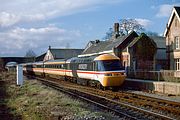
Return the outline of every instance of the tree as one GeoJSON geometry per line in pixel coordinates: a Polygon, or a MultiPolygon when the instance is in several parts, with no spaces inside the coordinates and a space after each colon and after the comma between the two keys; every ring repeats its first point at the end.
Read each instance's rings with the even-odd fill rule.
{"type": "Polygon", "coordinates": [[[110,39],[113,35],[113,33],[114,33],[112,28],[109,28],[105,35],[106,36],[102,39],[106,40],[110,39]]]}
{"type": "MultiPolygon", "coordinates": [[[[136,31],[134,32],[140,33],[144,31],[145,31],[144,26],[138,23],[138,21],[134,19],[120,19],[119,22],[119,32],[120,36],[128,35],[131,31],[136,31]]],[[[102,39],[107,40],[109,39],[113,36],[114,32],[112,28],[109,28],[109,29],[106,33],[104,38],[102,39]]]]}
{"type": "Polygon", "coordinates": [[[35,58],[36,56],[35,52],[31,49],[29,49],[26,53],[25,57],[30,57],[35,58]]]}
{"type": "Polygon", "coordinates": [[[120,34],[123,34],[128,35],[128,33],[130,33],[132,31],[136,31],[138,33],[142,33],[140,32],[144,31],[144,26],[138,23],[138,21],[134,19],[121,19],[119,20],[120,34]]]}
{"type": "Polygon", "coordinates": [[[145,31],[145,34],[149,36],[159,36],[157,32],[147,31],[145,31]]]}

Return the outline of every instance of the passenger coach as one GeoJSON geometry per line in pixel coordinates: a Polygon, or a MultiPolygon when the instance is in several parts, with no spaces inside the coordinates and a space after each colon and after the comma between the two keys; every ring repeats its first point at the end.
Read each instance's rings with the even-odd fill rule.
{"type": "Polygon", "coordinates": [[[87,85],[91,85],[99,87],[117,87],[121,86],[124,81],[126,76],[125,71],[122,66],[119,58],[111,54],[104,54],[100,55],[87,57],[76,57],[66,60],[53,60],[45,62],[41,62],[28,64],[24,66],[24,70],[28,73],[44,77],[48,77],[63,78],[70,81],[76,82],[79,84],[87,85]]]}

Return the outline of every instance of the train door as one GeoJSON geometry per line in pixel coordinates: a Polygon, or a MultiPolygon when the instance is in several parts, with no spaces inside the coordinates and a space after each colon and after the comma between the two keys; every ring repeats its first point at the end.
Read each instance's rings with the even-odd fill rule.
{"type": "Polygon", "coordinates": [[[76,77],[78,77],[77,73],[78,67],[78,63],[74,62],[72,63],[70,63],[70,67],[72,71],[72,77],[78,78],[76,77]]]}
{"type": "Polygon", "coordinates": [[[97,75],[98,69],[98,63],[99,62],[95,61],[93,63],[93,68],[94,74],[93,79],[96,80],[98,79],[98,73],[97,75]]]}

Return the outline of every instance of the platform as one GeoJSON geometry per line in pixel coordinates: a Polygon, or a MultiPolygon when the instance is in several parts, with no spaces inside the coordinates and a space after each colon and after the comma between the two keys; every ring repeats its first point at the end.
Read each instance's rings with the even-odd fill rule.
{"type": "Polygon", "coordinates": [[[157,92],[170,95],[180,95],[180,83],[167,82],[159,81],[143,80],[137,79],[133,79],[127,78],[125,81],[124,85],[122,86],[129,89],[141,90],[145,90],[157,92]]]}

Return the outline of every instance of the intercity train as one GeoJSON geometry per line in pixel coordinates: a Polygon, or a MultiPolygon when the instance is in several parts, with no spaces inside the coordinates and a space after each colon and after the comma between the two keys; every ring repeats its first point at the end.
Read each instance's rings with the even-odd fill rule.
{"type": "Polygon", "coordinates": [[[62,79],[78,83],[79,84],[86,85],[95,86],[99,88],[116,87],[120,87],[123,83],[126,77],[125,71],[122,65],[120,60],[117,56],[110,54],[101,54],[103,55],[98,55],[86,57],[75,57],[65,60],[52,60],[44,62],[39,62],[29,63],[23,64],[23,71],[27,74],[29,74],[44,77],[50,77],[55,78],[62,79]]]}

